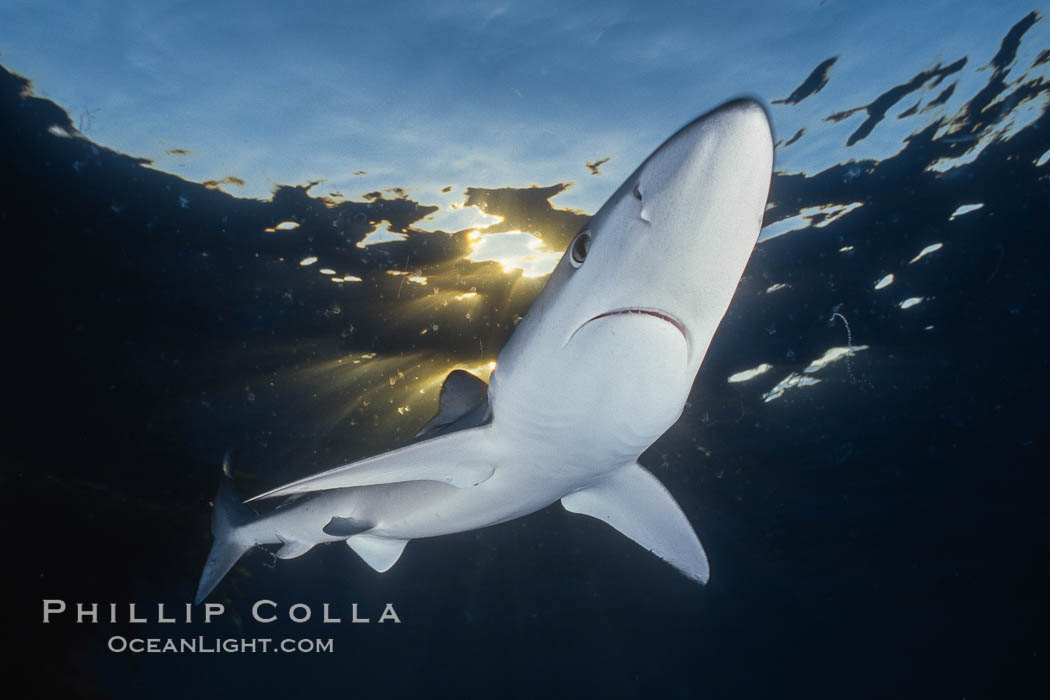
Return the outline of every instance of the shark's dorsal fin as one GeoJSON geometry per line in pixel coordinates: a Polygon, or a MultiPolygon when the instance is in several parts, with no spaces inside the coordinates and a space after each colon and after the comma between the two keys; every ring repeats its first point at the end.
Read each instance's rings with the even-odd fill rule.
{"type": "Polygon", "coordinates": [[[439,396],[439,407],[435,416],[417,433],[416,438],[431,434],[437,435],[476,426],[481,424],[488,418],[488,386],[483,380],[464,370],[456,369],[449,373],[442,386],[439,396]]]}
{"type": "Polygon", "coordinates": [[[639,464],[635,463],[621,468],[589,486],[569,494],[561,499],[563,506],[570,512],[588,515],[605,522],[640,545],[674,566],[691,579],[706,584],[709,577],[708,560],[700,542],[686,517],[672,496],[656,478],[639,464]]]}
{"type": "Polygon", "coordinates": [[[350,537],[346,542],[351,549],[356,553],[372,568],[379,573],[383,573],[390,569],[399,559],[407,544],[408,540],[388,538],[363,534],[350,537]]]}
{"type": "Polygon", "coordinates": [[[437,481],[459,488],[472,487],[487,480],[495,470],[496,451],[490,437],[491,424],[423,441],[299,480],[249,499],[251,501],[280,496],[342,488],[416,481],[437,481]]]}

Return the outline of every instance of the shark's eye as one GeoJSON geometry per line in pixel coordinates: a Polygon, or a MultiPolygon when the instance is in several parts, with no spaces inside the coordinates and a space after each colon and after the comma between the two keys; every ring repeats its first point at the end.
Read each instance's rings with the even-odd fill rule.
{"type": "Polygon", "coordinates": [[[638,200],[642,200],[642,194],[639,187],[639,184],[636,182],[633,189],[633,193],[634,197],[638,200]]]}
{"type": "Polygon", "coordinates": [[[570,247],[570,261],[574,268],[579,268],[584,262],[588,253],[591,241],[591,235],[586,229],[577,235],[570,247]]]}

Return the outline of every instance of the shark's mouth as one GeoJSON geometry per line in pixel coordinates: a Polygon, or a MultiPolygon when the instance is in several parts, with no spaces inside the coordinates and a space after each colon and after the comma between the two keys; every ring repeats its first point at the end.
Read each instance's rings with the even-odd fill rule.
{"type": "Polygon", "coordinates": [[[653,316],[666,322],[677,328],[684,338],[687,334],[684,324],[676,318],[664,312],[658,310],[645,308],[625,308],[610,311],[600,314],[591,319],[586,323],[610,316],[632,314],[641,314],[653,316]]]}
{"type": "Polygon", "coordinates": [[[669,324],[678,330],[686,341],[687,347],[691,347],[689,340],[689,336],[685,326],[680,320],[665,312],[656,309],[646,308],[622,308],[608,311],[595,316],[590,319],[583,324],[570,336],[569,341],[583,328],[592,322],[605,318],[613,316],[634,314],[647,315],[652,316],[669,324]]]}

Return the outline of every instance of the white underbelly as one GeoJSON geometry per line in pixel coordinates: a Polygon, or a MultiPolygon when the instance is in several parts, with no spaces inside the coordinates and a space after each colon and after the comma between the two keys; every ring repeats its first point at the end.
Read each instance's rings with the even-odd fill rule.
{"type": "Polygon", "coordinates": [[[472,530],[508,521],[537,511],[555,502],[572,489],[551,478],[525,478],[511,468],[498,467],[492,477],[484,483],[469,488],[457,488],[436,482],[409,482],[378,487],[364,487],[373,493],[362,494],[361,511],[376,524],[370,534],[399,539],[412,539],[437,536],[472,530]]]}

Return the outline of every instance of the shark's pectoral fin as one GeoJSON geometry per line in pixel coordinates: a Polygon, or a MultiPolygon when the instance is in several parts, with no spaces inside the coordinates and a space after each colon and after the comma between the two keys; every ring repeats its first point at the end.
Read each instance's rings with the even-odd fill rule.
{"type": "Polygon", "coordinates": [[[302,479],[254,497],[250,501],[280,496],[333,489],[414,481],[437,481],[459,488],[472,487],[485,481],[493,474],[495,467],[495,452],[490,438],[491,424],[427,440],[302,479]]]}
{"type": "Polygon", "coordinates": [[[454,431],[478,426],[486,422],[491,416],[488,403],[488,385],[483,380],[464,370],[457,369],[452,371],[446,378],[440,391],[438,412],[415,436],[419,437],[430,434],[445,434],[454,431]]]}
{"type": "Polygon", "coordinates": [[[314,544],[312,543],[297,541],[287,541],[276,551],[275,556],[280,559],[289,559],[296,558],[305,554],[313,548],[314,544]]]}
{"type": "Polygon", "coordinates": [[[663,485],[647,470],[635,463],[621,468],[594,484],[563,497],[561,501],[567,511],[588,515],[604,521],[629,538],[674,566],[691,579],[706,584],[709,577],[709,567],[706,555],[698,538],[680,507],[663,485]]]}
{"type": "Polygon", "coordinates": [[[399,559],[409,540],[393,539],[364,534],[351,536],[347,541],[348,546],[366,562],[371,568],[380,573],[388,571],[399,559]]]}

